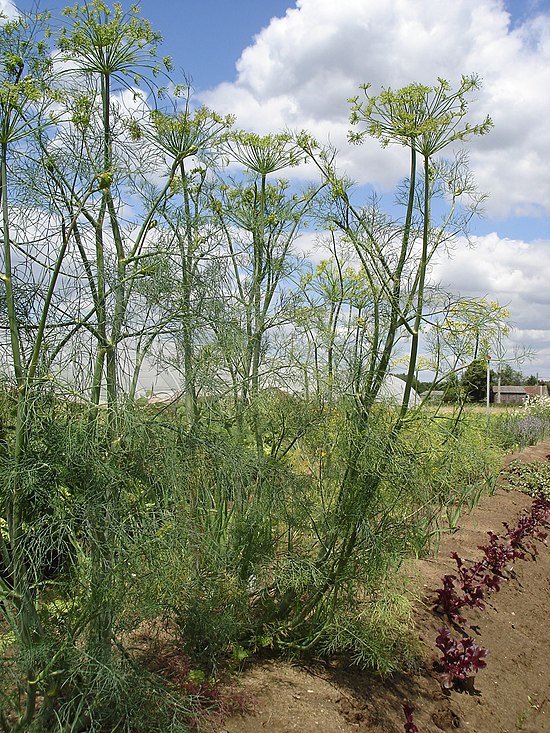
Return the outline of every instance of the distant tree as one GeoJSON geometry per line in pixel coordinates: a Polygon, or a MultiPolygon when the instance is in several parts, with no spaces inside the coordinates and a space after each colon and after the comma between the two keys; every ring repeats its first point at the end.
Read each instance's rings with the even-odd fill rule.
{"type": "Polygon", "coordinates": [[[467,367],[461,381],[461,385],[465,396],[467,400],[476,402],[484,399],[486,395],[486,359],[476,359],[467,367]]]}
{"type": "MultiPolygon", "coordinates": [[[[500,381],[501,385],[520,385],[525,383],[529,384],[531,382],[526,382],[524,376],[520,370],[514,370],[511,365],[505,364],[500,370],[500,381]]],[[[495,376],[495,379],[498,379],[498,372],[495,376]]],[[[532,384],[537,384],[536,377],[534,383],[532,384]]]]}
{"type": "Polygon", "coordinates": [[[534,375],[530,375],[529,377],[523,380],[523,384],[531,386],[535,386],[539,384],[539,379],[534,375]]]}
{"type": "Polygon", "coordinates": [[[458,402],[461,397],[461,391],[460,382],[456,373],[451,373],[442,385],[443,391],[443,402],[447,403],[458,402]]]}

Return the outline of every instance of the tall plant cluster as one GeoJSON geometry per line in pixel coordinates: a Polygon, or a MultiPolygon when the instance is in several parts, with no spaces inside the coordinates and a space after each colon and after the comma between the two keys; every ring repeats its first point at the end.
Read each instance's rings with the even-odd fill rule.
{"type": "Polygon", "coordinates": [[[405,148],[411,165],[391,214],[372,201],[364,205],[337,164],[336,154],[304,132],[263,135],[233,129],[233,119],[194,105],[188,85],[174,85],[170,59],[159,56],[160,37],[134,8],[94,1],[68,7],[58,27],[45,14],[1,22],[0,145],[2,383],[0,393],[0,729],[8,733],[24,731],[187,730],[196,716],[194,705],[225,661],[240,661],[258,649],[347,653],[358,663],[389,671],[404,658],[399,642],[409,605],[394,579],[404,557],[425,549],[447,504],[459,508],[475,500],[479,483],[491,482],[494,457],[458,417],[436,419],[417,408],[412,392],[424,332],[431,334],[436,383],[445,365],[454,371],[474,356],[470,340],[457,338],[457,318],[463,325],[474,310],[428,282],[429,262],[465,228],[480,202],[460,148],[467,138],[489,131],[490,119],[472,126],[467,119],[468,97],[479,85],[476,77],[463,77],[455,90],[445,81],[364,95],[352,101],[353,143],[367,136],[405,148]],[[169,636],[184,657],[176,674],[164,678],[137,641],[156,632],[169,636]],[[155,370],[171,375],[180,389],[170,404],[145,405],[139,397],[142,377],[155,370]],[[396,404],[387,400],[387,375],[398,360],[407,364],[403,393],[396,404]],[[316,267],[304,256],[300,238],[307,226],[317,232],[325,253],[316,267]],[[306,162],[315,166],[317,180],[301,189],[283,176],[306,162]],[[451,162],[440,156],[459,147],[451,162]]]}

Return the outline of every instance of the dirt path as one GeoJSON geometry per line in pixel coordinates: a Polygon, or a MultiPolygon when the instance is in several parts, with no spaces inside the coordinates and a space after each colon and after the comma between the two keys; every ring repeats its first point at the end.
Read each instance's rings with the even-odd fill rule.
{"type": "MultiPolygon", "coordinates": [[[[237,733],[289,733],[294,730],[303,733],[403,733],[405,721],[401,704],[408,700],[415,708],[415,722],[420,733],[437,733],[459,729],[473,733],[550,733],[550,548],[540,544],[537,560],[516,561],[514,578],[504,583],[500,592],[491,595],[485,611],[475,610],[466,614],[468,623],[475,627],[469,632],[478,644],[488,649],[487,667],[475,677],[475,694],[443,690],[433,663],[440,654],[433,644],[443,620],[432,613],[433,588],[439,587],[441,576],[456,569],[449,555],[454,551],[467,560],[481,559],[478,546],[486,543],[489,529],[501,535],[503,520],[514,526],[521,511],[531,506],[532,500],[524,494],[498,488],[494,495],[483,499],[472,514],[462,518],[459,530],[442,541],[438,558],[417,562],[422,600],[415,614],[418,634],[426,650],[426,668],[419,673],[395,676],[382,680],[361,671],[330,669],[323,665],[306,668],[279,662],[267,662],[251,668],[243,675],[242,684],[257,700],[255,714],[228,720],[220,732],[237,733]]],[[[545,460],[550,453],[550,439],[511,457],[527,461],[545,460]]]]}

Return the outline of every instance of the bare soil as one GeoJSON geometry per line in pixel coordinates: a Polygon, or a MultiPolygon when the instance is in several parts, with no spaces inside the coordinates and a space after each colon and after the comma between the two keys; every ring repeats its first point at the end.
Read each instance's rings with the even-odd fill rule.
{"type": "MultiPolygon", "coordinates": [[[[483,498],[474,512],[462,517],[458,531],[443,538],[438,556],[414,563],[420,598],[415,610],[415,625],[425,653],[425,661],[421,671],[381,678],[364,671],[320,663],[304,666],[278,661],[261,662],[246,669],[239,681],[243,692],[255,700],[254,712],[226,720],[219,733],[289,733],[295,731],[302,733],[403,733],[405,720],[401,704],[408,702],[415,707],[414,719],[420,733],[438,733],[457,730],[475,733],[550,733],[550,548],[538,543],[539,553],[536,559],[516,560],[513,575],[498,592],[491,595],[484,611],[475,609],[467,614],[467,630],[477,643],[488,649],[487,666],[475,678],[473,692],[444,691],[435,665],[440,653],[434,645],[438,630],[444,624],[440,616],[433,613],[433,589],[439,587],[443,575],[456,569],[450,557],[452,551],[469,560],[480,560],[479,546],[487,543],[487,531],[503,534],[502,521],[514,525],[522,511],[531,507],[532,499],[523,493],[508,490],[501,480],[495,494],[483,498]]],[[[549,460],[550,439],[507,458],[506,464],[515,457],[525,461],[549,460]]]]}

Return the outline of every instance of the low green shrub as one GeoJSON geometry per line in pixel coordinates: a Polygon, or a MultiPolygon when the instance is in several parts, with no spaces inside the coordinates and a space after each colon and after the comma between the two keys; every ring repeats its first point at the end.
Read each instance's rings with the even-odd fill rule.
{"type": "Polygon", "coordinates": [[[514,459],[502,473],[510,488],[525,492],[531,496],[543,495],[550,499],[550,463],[542,461],[535,461],[527,462],[514,459]]]}

